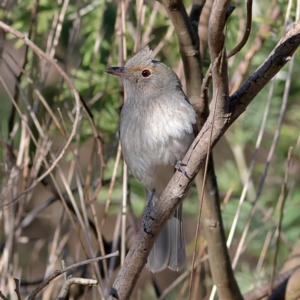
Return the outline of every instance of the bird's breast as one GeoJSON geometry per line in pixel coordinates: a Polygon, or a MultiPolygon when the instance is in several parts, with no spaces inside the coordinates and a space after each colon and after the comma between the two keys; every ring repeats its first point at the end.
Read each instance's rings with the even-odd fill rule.
{"type": "Polygon", "coordinates": [[[120,136],[123,156],[134,176],[143,182],[144,177],[154,175],[155,171],[161,169],[161,166],[175,166],[176,162],[182,158],[193,141],[194,137],[192,126],[195,119],[193,110],[188,103],[182,105],[172,106],[165,105],[161,103],[153,103],[147,106],[143,105],[132,105],[132,103],[126,101],[121,112],[120,131],[120,136]]]}

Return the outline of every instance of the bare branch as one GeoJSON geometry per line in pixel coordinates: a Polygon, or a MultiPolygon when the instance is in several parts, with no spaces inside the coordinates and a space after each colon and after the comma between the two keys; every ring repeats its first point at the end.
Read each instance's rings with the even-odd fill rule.
{"type": "MultiPolygon", "coordinates": [[[[228,252],[223,224],[221,214],[219,196],[212,155],[210,154],[207,171],[207,179],[205,183],[205,196],[203,204],[203,215],[204,233],[208,246],[210,267],[215,286],[217,287],[219,299],[243,299],[234,276],[228,252]]],[[[227,66],[227,57],[224,45],[225,41],[225,37],[223,32],[229,9],[230,1],[216,1],[213,6],[209,24],[209,34],[208,39],[212,64],[207,73],[211,70],[213,85],[212,105],[211,106],[212,112],[207,122],[211,121],[213,126],[223,126],[227,123],[223,123],[229,113],[228,67],[227,66]]],[[[208,147],[210,147],[213,139],[213,128],[209,129],[210,136],[208,138],[208,147]]],[[[208,155],[211,149],[207,149],[208,155]]],[[[201,91],[205,92],[204,87],[201,91]]],[[[198,190],[199,192],[199,185],[197,185],[198,190]]],[[[202,84],[207,84],[207,81],[202,84]]]]}
{"type": "Polygon", "coordinates": [[[201,43],[200,44],[200,49],[201,57],[205,57],[207,56],[208,40],[208,25],[212,7],[213,5],[214,0],[206,0],[206,2],[203,8],[201,13],[199,25],[199,29],[198,30],[201,43]]]}
{"type": "Polygon", "coordinates": [[[76,133],[77,128],[80,118],[80,112],[81,108],[79,95],[73,83],[69,77],[64,71],[57,63],[54,59],[51,58],[25,36],[20,32],[0,21],[0,28],[8,32],[9,32],[15,36],[20,39],[40,57],[44,59],[52,65],[66,81],[74,95],[75,103],[75,116],[73,126],[68,139],[67,140],[60,153],[49,167],[44,173],[34,180],[30,187],[26,190],[17,196],[13,201],[14,202],[29,191],[33,189],[41,180],[51,173],[57,164],[64,155],[72,140],[76,133]]]}
{"type": "Polygon", "coordinates": [[[247,18],[246,29],[243,37],[239,44],[227,54],[227,58],[230,58],[241,50],[247,42],[250,35],[252,22],[252,0],[247,0],[247,18]]]}
{"type": "MultiPolygon", "coordinates": [[[[269,36],[270,30],[271,32],[272,26],[268,23],[262,25],[259,30],[257,35],[252,44],[250,49],[249,50],[246,54],[244,58],[239,64],[237,68],[235,70],[231,78],[230,83],[230,93],[231,93],[237,90],[241,83],[243,79],[243,77],[247,71],[250,64],[250,63],[255,55],[261,48],[267,36],[269,36]]],[[[271,12],[267,14],[266,19],[270,19],[274,22],[277,19],[281,12],[279,6],[274,7],[273,9],[272,5],[270,8],[271,12]]],[[[275,1],[272,1],[271,6],[272,4],[275,1]]]]}
{"type": "Polygon", "coordinates": [[[69,279],[65,280],[60,293],[58,297],[58,300],[62,300],[66,298],[68,291],[71,285],[76,284],[87,285],[89,286],[94,285],[94,286],[98,284],[98,281],[93,279],[89,279],[72,277],[73,278],[67,278],[69,279]]]}
{"type": "Polygon", "coordinates": [[[276,248],[273,260],[273,267],[271,279],[270,281],[269,294],[271,294],[273,289],[273,286],[275,275],[279,250],[280,240],[280,235],[282,228],[283,217],[287,194],[287,186],[289,178],[291,165],[292,156],[292,152],[293,148],[291,147],[290,146],[288,153],[286,171],[285,169],[285,174],[284,181],[282,185],[281,192],[279,199],[279,203],[281,204],[279,221],[277,229],[278,231],[276,241],[276,248]]]}
{"type": "Polygon", "coordinates": [[[86,260],[72,265],[68,267],[61,270],[56,270],[41,283],[29,294],[28,299],[28,300],[32,300],[35,299],[36,295],[46,286],[54,279],[64,273],[70,271],[70,270],[80,266],[88,264],[94,262],[116,256],[120,255],[118,251],[115,252],[104,256],[102,256],[91,259],[86,260]]]}
{"type": "Polygon", "coordinates": [[[0,290],[0,298],[4,300],[8,300],[8,298],[4,296],[2,292],[0,290]]]}
{"type": "Polygon", "coordinates": [[[18,300],[21,300],[20,292],[19,287],[20,286],[19,279],[14,278],[16,288],[15,286],[15,290],[18,300]]]}

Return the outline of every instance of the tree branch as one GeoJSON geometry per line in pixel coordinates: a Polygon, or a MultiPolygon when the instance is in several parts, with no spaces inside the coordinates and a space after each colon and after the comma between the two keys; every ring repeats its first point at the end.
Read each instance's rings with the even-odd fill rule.
{"type": "MultiPolygon", "coordinates": [[[[226,243],[226,239],[222,220],[217,182],[214,167],[212,154],[209,159],[207,171],[207,178],[205,184],[205,196],[203,204],[203,223],[204,233],[208,246],[210,268],[212,273],[213,281],[217,288],[219,299],[243,299],[233,273],[226,243]]],[[[211,120],[213,126],[223,126],[230,109],[229,101],[227,57],[225,47],[225,36],[223,32],[226,20],[226,16],[230,5],[230,1],[216,1],[212,8],[212,12],[209,23],[209,30],[208,41],[211,57],[212,67],[211,71],[212,75],[213,91],[211,109],[212,107],[211,120]]],[[[212,139],[213,133],[211,128],[210,133],[212,139]]],[[[208,148],[211,145],[209,140],[208,148]]]]}
{"type": "Polygon", "coordinates": [[[50,275],[42,282],[29,294],[28,299],[28,300],[32,300],[35,299],[36,295],[43,289],[54,279],[62,274],[63,274],[77,267],[88,264],[93,262],[97,262],[101,260],[109,258],[114,256],[118,256],[119,254],[119,252],[117,250],[116,252],[103,256],[98,257],[79,262],[77,263],[60,270],[56,270],[50,275]]]}
{"type": "MultiPolygon", "coordinates": [[[[191,103],[200,102],[200,93],[201,85],[198,83],[202,82],[202,71],[200,55],[199,44],[199,39],[197,31],[193,29],[182,0],[161,0],[158,2],[161,2],[165,8],[171,20],[178,39],[179,47],[181,55],[183,62],[186,81],[186,85],[187,95],[191,103]]],[[[201,15],[199,13],[198,17],[201,15]]],[[[195,15],[192,17],[195,18],[195,15]]]]}

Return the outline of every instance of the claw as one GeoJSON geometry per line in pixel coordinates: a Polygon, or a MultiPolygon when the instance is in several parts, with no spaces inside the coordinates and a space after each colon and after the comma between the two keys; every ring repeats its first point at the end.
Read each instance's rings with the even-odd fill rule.
{"type": "Polygon", "coordinates": [[[184,163],[180,160],[178,161],[177,162],[175,166],[175,169],[179,171],[185,175],[189,180],[190,178],[184,168],[184,167],[188,165],[184,163]]]}
{"type": "Polygon", "coordinates": [[[154,220],[153,215],[152,217],[151,207],[153,199],[155,193],[155,189],[153,189],[150,195],[147,205],[145,209],[144,215],[142,220],[142,224],[144,231],[148,234],[153,235],[153,234],[148,223],[148,219],[154,220]]]}

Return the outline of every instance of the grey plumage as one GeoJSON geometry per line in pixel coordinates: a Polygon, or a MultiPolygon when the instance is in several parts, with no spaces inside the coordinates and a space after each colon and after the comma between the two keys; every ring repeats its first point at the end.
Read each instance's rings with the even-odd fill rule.
{"type": "MultiPolygon", "coordinates": [[[[158,200],[174,173],[176,163],[183,158],[194,139],[193,126],[196,122],[196,116],[194,110],[188,101],[182,89],[181,82],[175,73],[163,63],[153,60],[152,52],[147,46],[130,59],[123,68],[107,68],[107,72],[123,78],[126,95],[126,100],[121,112],[120,129],[120,137],[123,156],[133,175],[143,183],[149,193],[155,188],[154,204],[158,200]]],[[[185,250],[182,220],[182,204],[176,210],[174,215],[167,223],[157,239],[148,259],[148,268],[153,272],[161,271],[167,267],[177,271],[185,264],[185,250]]]]}

